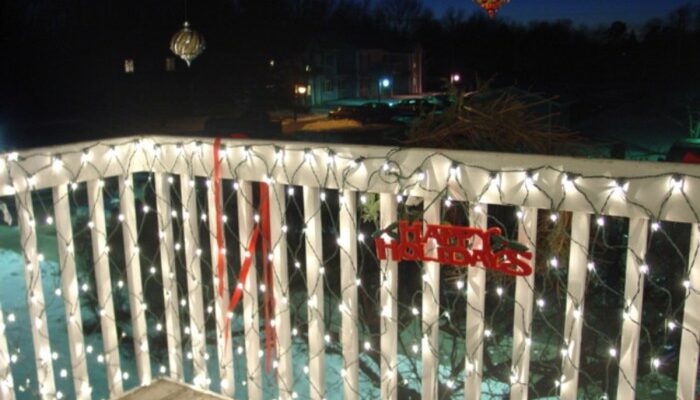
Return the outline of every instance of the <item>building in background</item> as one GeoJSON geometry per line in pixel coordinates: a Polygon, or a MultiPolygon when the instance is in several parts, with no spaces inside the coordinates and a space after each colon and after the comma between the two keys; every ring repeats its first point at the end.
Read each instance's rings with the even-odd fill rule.
{"type": "Polygon", "coordinates": [[[409,51],[402,51],[379,49],[324,49],[314,50],[309,56],[311,62],[307,67],[311,100],[312,105],[318,105],[339,99],[358,98],[370,99],[385,98],[394,95],[421,94],[423,85],[422,52],[421,47],[417,46],[409,51]]]}

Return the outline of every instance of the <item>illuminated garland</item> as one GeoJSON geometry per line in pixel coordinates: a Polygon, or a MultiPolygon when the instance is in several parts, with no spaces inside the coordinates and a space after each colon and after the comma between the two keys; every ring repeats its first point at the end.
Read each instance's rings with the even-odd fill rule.
{"type": "MultiPolygon", "coordinates": [[[[483,382],[495,385],[492,395],[500,394],[496,380],[512,391],[523,385],[538,396],[557,395],[571,382],[563,366],[572,353],[574,329],[565,328],[564,315],[581,322],[584,349],[591,352],[577,369],[579,393],[588,396],[614,395],[623,355],[617,325],[631,324],[641,329],[638,388],[676,378],[676,356],[668,349],[679,349],[680,333],[698,335],[683,328],[683,299],[699,295],[692,274],[698,263],[696,253],[680,244],[689,235],[688,225],[697,236],[700,171],[695,167],[644,165],[637,175],[613,176],[599,172],[608,163],[512,157],[501,165],[523,164],[523,168],[496,168],[482,159],[499,156],[471,153],[323,146],[225,141],[219,149],[222,205],[216,212],[203,199],[210,191],[214,176],[213,143],[166,138],[131,138],[123,140],[0,156],[0,189],[5,196],[14,196],[25,228],[57,224],[56,201],[43,201],[42,189],[64,184],[72,212],[84,207],[90,211],[82,227],[73,222],[74,241],[68,240],[60,263],[91,257],[90,240],[99,236],[106,246],[96,255],[109,260],[114,306],[112,310],[99,301],[91,269],[74,283],[80,302],[94,305],[94,318],[105,317],[134,299],[126,269],[130,259],[119,259],[129,239],[122,234],[131,217],[120,210],[106,210],[103,232],[96,217],[97,204],[85,200],[86,187],[93,183],[109,204],[135,193],[135,246],[131,250],[139,260],[145,293],[135,309],[148,328],[145,344],[128,332],[134,318],[117,319],[118,351],[149,351],[155,375],[171,375],[183,380],[186,371],[204,369],[205,375],[186,374],[193,383],[235,393],[259,389],[272,396],[284,353],[278,353],[271,366],[278,371],[262,380],[262,370],[252,374],[242,368],[249,351],[241,306],[230,311],[235,382],[227,382],[204,364],[216,354],[217,293],[221,283],[215,275],[218,262],[205,244],[220,237],[210,223],[212,216],[221,215],[228,282],[237,288],[241,264],[249,256],[257,276],[262,260],[280,256],[275,228],[285,240],[290,290],[279,297],[273,325],[288,311],[294,356],[309,357],[309,364],[279,396],[293,398],[320,397],[347,387],[353,367],[359,366],[363,379],[356,393],[366,390],[376,395],[386,380],[372,371],[380,369],[382,327],[397,327],[398,364],[391,368],[399,393],[420,395],[422,361],[440,355],[438,384],[443,392],[463,396],[463,389],[481,370],[483,382]],[[463,226],[498,226],[507,240],[521,243],[540,253],[550,247],[537,246],[549,230],[560,229],[573,247],[577,246],[567,221],[571,210],[592,220],[584,253],[586,291],[597,294],[567,310],[571,249],[538,255],[531,286],[487,272],[483,287],[473,286],[480,268],[442,269],[439,290],[431,286],[433,270],[423,264],[421,274],[398,269],[399,290],[389,296],[396,310],[379,301],[379,294],[391,281],[369,237],[383,225],[356,218],[376,203],[395,205],[394,211],[434,218],[463,226]],[[235,212],[250,208],[253,228],[261,221],[259,183],[264,182],[282,203],[270,202],[271,214],[279,216],[281,225],[273,228],[270,253],[247,250],[251,238],[240,234],[235,212]],[[641,251],[620,257],[629,246],[621,239],[627,215],[649,221],[649,237],[641,251]],[[343,352],[341,320],[352,314],[357,327],[358,357],[339,364],[329,362],[343,352]],[[358,291],[358,309],[343,301],[350,288],[339,286],[341,262],[349,261],[354,273],[353,286],[358,291]],[[533,322],[525,327],[522,348],[511,348],[516,339],[512,314],[533,307],[533,322]],[[325,360],[325,374],[337,377],[335,386],[309,387],[307,382],[318,359],[325,360]],[[633,262],[643,285],[636,292],[623,291],[622,260],[633,262]],[[204,321],[192,323],[191,291],[202,291],[204,321]],[[479,334],[467,336],[465,321],[471,310],[483,310],[479,334]],[[531,373],[543,377],[538,381],[522,381],[522,370],[512,369],[527,352],[531,373]],[[175,338],[185,370],[173,371],[167,341],[175,338]],[[465,337],[475,339],[485,361],[464,353],[465,337]],[[350,211],[356,216],[352,239],[340,224],[350,211]],[[173,298],[177,308],[177,335],[166,315],[173,298]],[[307,214],[302,196],[315,192],[318,206],[307,214]],[[324,245],[307,247],[318,222],[324,245]],[[644,287],[644,312],[624,300],[640,298],[644,287]],[[162,257],[176,260],[170,273],[162,271],[162,257]],[[440,310],[422,308],[432,292],[440,310]],[[322,342],[324,353],[304,352],[313,342],[322,342]],[[324,333],[319,337],[311,335],[312,321],[321,323],[324,333]],[[202,267],[202,276],[195,276],[190,268],[195,258],[202,267]],[[210,340],[203,354],[191,345],[210,340]],[[319,284],[325,290],[322,299],[311,294],[319,284]],[[438,311],[438,318],[426,325],[425,315],[438,311]],[[476,290],[484,290],[483,306],[474,298],[476,290]],[[516,237],[517,226],[536,224],[516,237]],[[27,187],[35,189],[35,199],[25,196],[27,187]],[[510,372],[509,382],[502,379],[504,365],[510,372]],[[433,331],[443,340],[433,348],[433,331]],[[524,293],[532,300],[529,304],[517,300],[524,293]],[[313,280],[310,266],[319,265],[313,280]],[[167,289],[168,281],[175,282],[175,291],[167,289]],[[350,242],[358,248],[353,258],[350,242]],[[368,196],[382,191],[381,199],[368,196]],[[560,167],[569,163],[582,168],[560,167]]],[[[86,334],[80,355],[92,366],[115,366],[127,389],[143,377],[131,363],[110,359],[101,341],[94,341],[100,326],[82,327],[90,315],[65,322],[81,326],[86,334]]],[[[4,310],[10,369],[34,363],[18,345],[26,328],[14,326],[22,310],[4,310]]],[[[68,394],[74,366],[63,348],[42,355],[45,365],[54,365],[58,376],[56,398],[68,394]]],[[[45,383],[5,375],[0,387],[46,394],[45,383]]],[[[47,304],[54,296],[79,311],[57,279],[52,292],[45,293],[47,304]]],[[[265,281],[242,293],[244,300],[274,290],[265,281]]],[[[105,382],[81,381],[77,393],[102,390],[105,382]]],[[[23,248],[32,251],[28,237],[22,236],[23,248]]],[[[255,318],[262,323],[262,308],[255,318]]],[[[44,259],[37,254],[35,267],[44,259]]],[[[31,321],[44,327],[47,321],[31,321]]]]}

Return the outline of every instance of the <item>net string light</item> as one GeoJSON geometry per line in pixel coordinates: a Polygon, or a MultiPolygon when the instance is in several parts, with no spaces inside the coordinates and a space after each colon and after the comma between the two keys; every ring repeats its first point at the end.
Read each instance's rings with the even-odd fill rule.
{"type": "MultiPolygon", "coordinates": [[[[475,337],[467,334],[467,323],[456,309],[461,303],[446,287],[457,285],[441,277],[418,291],[407,304],[401,294],[402,287],[391,288],[400,281],[411,282],[406,271],[411,265],[396,266],[395,276],[374,271],[378,284],[371,283],[372,268],[358,261],[354,263],[354,283],[360,293],[367,292],[371,301],[358,306],[358,347],[357,356],[346,359],[340,371],[330,364],[325,372],[339,375],[350,396],[361,396],[374,379],[369,366],[376,362],[381,373],[376,383],[377,394],[386,390],[387,396],[432,391],[432,383],[456,395],[482,387],[472,384],[475,378],[487,383],[506,364],[512,381],[506,383],[512,390],[518,385],[539,394],[570,393],[569,386],[586,393],[595,390],[608,394],[625,384],[634,390],[641,384],[626,372],[638,369],[625,366],[622,355],[626,340],[638,340],[640,372],[645,380],[652,379],[672,364],[664,359],[663,348],[684,337],[697,337],[697,331],[681,313],[689,311],[677,299],[676,290],[656,279],[660,264],[643,254],[656,246],[646,240],[635,240],[643,245],[624,257],[633,276],[615,281],[605,263],[611,254],[632,246],[626,243],[614,244],[596,241],[591,241],[585,266],[588,273],[582,302],[571,302],[575,307],[563,306],[572,283],[581,281],[570,277],[574,262],[568,261],[565,253],[541,249],[534,283],[511,295],[513,282],[505,284],[493,273],[484,273],[484,283],[468,279],[458,291],[467,301],[466,319],[472,318],[481,333],[475,337]],[[464,363],[452,363],[448,376],[441,374],[425,379],[418,377],[414,345],[425,360],[442,359],[442,349],[425,340],[420,322],[438,303],[438,323],[425,325],[426,331],[440,325],[439,337],[474,338],[468,349],[480,349],[482,361],[473,350],[470,357],[463,356],[464,363]],[[583,347],[589,338],[598,337],[608,344],[606,358],[609,372],[603,380],[586,365],[567,366],[572,353],[569,347],[577,335],[566,331],[566,319],[581,321],[583,347]],[[616,329],[600,329],[595,320],[586,320],[596,305],[588,305],[588,293],[601,293],[620,302],[619,323],[641,331],[618,335],[610,334],[616,329]],[[522,363],[529,351],[531,368],[541,368],[546,352],[541,350],[548,336],[560,344],[560,368],[545,373],[549,385],[532,385],[522,377],[522,363]],[[533,314],[532,330],[519,339],[523,346],[508,346],[506,339],[515,334],[516,319],[505,331],[499,317],[506,309],[524,310],[534,302],[536,309],[533,314]],[[652,334],[655,318],[642,313],[648,302],[638,306],[633,303],[643,296],[657,296],[658,291],[672,307],[664,307],[664,335],[652,334]],[[364,310],[374,310],[383,321],[375,331],[364,310]],[[629,291],[619,285],[633,280],[650,282],[651,292],[643,294],[641,283],[631,284],[629,291]],[[491,349],[499,351],[509,348],[508,362],[493,359],[491,349]],[[419,299],[431,299],[432,306],[421,306],[416,316],[413,310],[419,299]],[[581,374],[580,384],[571,384],[570,370],[581,374]],[[382,301],[380,287],[383,281],[388,284],[382,301]],[[359,371],[357,377],[347,367],[357,364],[359,371]],[[414,342],[405,343],[410,331],[415,333],[414,342]],[[556,309],[566,309],[565,317],[556,315],[556,309]],[[387,340],[393,339],[397,345],[393,351],[387,340]],[[377,357],[372,356],[377,343],[377,357]],[[362,340],[360,332],[368,332],[362,340]],[[650,321],[652,326],[647,327],[644,321],[650,321]]],[[[400,212],[422,198],[425,213],[462,204],[471,204],[462,214],[483,214],[484,221],[508,228],[514,234],[513,221],[499,213],[497,204],[522,207],[523,217],[514,226],[537,221],[537,231],[522,238],[539,236],[541,229],[538,217],[527,217],[527,209],[543,210],[549,227],[563,230],[565,242],[584,242],[573,238],[577,225],[563,225],[569,211],[595,217],[596,224],[591,237],[606,237],[601,232],[617,228],[616,216],[631,217],[641,227],[654,228],[654,221],[668,220],[697,224],[696,202],[697,174],[690,167],[678,179],[675,167],[661,171],[649,167],[644,175],[624,174],[617,176],[602,173],[593,166],[577,168],[557,166],[561,160],[547,159],[552,165],[539,165],[525,157],[511,162],[522,164],[522,168],[497,168],[478,155],[468,160],[459,153],[422,150],[411,153],[395,149],[370,149],[361,156],[351,147],[331,147],[306,144],[286,145],[227,141],[222,160],[222,184],[237,182],[239,186],[261,181],[274,187],[275,211],[278,215],[276,244],[297,234],[289,219],[294,193],[288,189],[298,186],[320,188],[318,210],[327,215],[335,215],[328,225],[322,220],[322,240],[329,236],[331,253],[306,254],[305,258],[314,257],[325,270],[323,303],[341,298],[346,294],[333,288],[338,282],[328,281],[328,271],[332,271],[338,260],[352,258],[352,252],[371,254],[371,241],[361,241],[357,217],[343,225],[340,190],[344,199],[379,192],[383,193],[385,207],[377,213],[386,223],[375,224],[374,230],[390,224],[391,208],[400,212]],[[348,237],[358,250],[348,250],[348,237]],[[603,219],[603,224],[597,224],[598,216],[613,215],[603,219]],[[650,196],[650,187],[655,187],[659,194],[650,196]],[[348,235],[354,225],[355,233],[348,235]]],[[[66,151],[37,152],[5,158],[2,179],[6,195],[25,193],[28,187],[36,191],[53,186],[49,177],[57,177],[71,187],[86,182],[102,189],[107,197],[122,199],[124,190],[112,194],[114,179],[133,173],[163,174],[179,177],[180,189],[173,200],[176,208],[184,203],[184,212],[169,218],[167,224],[173,224],[179,238],[168,251],[178,254],[178,263],[185,262],[188,284],[177,288],[180,293],[191,294],[192,289],[202,292],[201,306],[215,305],[215,282],[197,278],[192,265],[198,261],[208,275],[214,268],[208,261],[212,252],[193,239],[205,224],[197,217],[209,207],[196,196],[209,188],[196,183],[212,177],[212,143],[166,138],[138,138],[119,142],[97,143],[66,151]],[[79,162],[86,148],[89,160],[79,162]]],[[[309,321],[303,306],[299,309],[287,308],[291,322],[289,328],[281,328],[283,322],[275,324],[284,337],[297,337],[284,346],[275,359],[277,371],[284,362],[282,357],[307,349],[311,339],[307,328],[298,321],[309,321]],[[297,335],[293,335],[292,325],[298,325],[297,335]]],[[[668,236],[675,258],[674,263],[687,265],[680,278],[686,304],[697,297],[693,258],[684,256],[690,253],[676,244],[678,235],[659,226],[653,237],[668,236]]],[[[119,248],[119,232],[125,225],[112,220],[102,230],[95,220],[103,219],[91,212],[91,235],[105,238],[105,247],[95,258],[106,257],[111,271],[124,269],[111,258],[109,248],[119,248]]],[[[349,347],[336,340],[340,332],[343,307],[331,307],[325,315],[324,349],[329,356],[342,353],[349,347]]],[[[218,357],[218,351],[205,349],[184,360],[207,375],[196,375],[198,385],[222,385],[213,370],[193,358],[218,357]]],[[[184,314],[186,344],[193,340],[190,335],[213,330],[216,312],[198,321],[196,316],[184,314]]],[[[277,257],[286,257],[290,283],[305,270],[295,267],[300,248],[277,249],[277,257]]],[[[283,397],[301,397],[298,381],[308,382],[305,375],[282,381],[283,397]]],[[[153,322],[166,320],[167,311],[155,311],[160,315],[151,315],[152,305],[146,305],[143,314],[148,316],[149,336],[153,329],[153,322]]],[[[290,302],[300,294],[281,284],[278,300],[290,302]]],[[[236,390],[251,390],[250,379],[242,379],[240,374],[236,390]]],[[[254,207],[254,197],[249,195],[250,205],[227,203],[223,209],[254,207]]],[[[227,235],[236,234],[239,250],[244,247],[243,235],[226,226],[227,235]]],[[[138,246],[140,257],[151,258],[146,243],[140,242],[138,246]]],[[[125,246],[135,236],[122,231],[121,245],[125,246]]],[[[134,383],[124,370],[120,377],[127,386],[134,383]]],[[[249,339],[242,348],[249,360],[248,350],[255,347],[249,339]]],[[[187,299],[181,310],[200,308],[187,299]]],[[[120,334],[117,347],[132,343],[120,334]]],[[[253,287],[244,292],[244,299],[260,289],[253,287]]],[[[686,375],[679,386],[679,392],[688,387],[686,375]]],[[[367,205],[360,203],[355,211],[358,217],[367,205]]],[[[282,271],[278,266],[274,279],[282,281],[282,271]]],[[[261,383],[257,386],[267,393],[270,383],[261,383]]],[[[479,275],[480,268],[469,268],[468,274],[479,275]]],[[[311,301],[307,281],[303,296],[311,301]]],[[[425,282],[422,274],[415,274],[421,287],[425,282]]],[[[142,222],[137,231],[139,237],[147,225],[142,222]]],[[[295,240],[294,247],[306,246],[305,241],[295,240]]],[[[235,243],[226,245],[231,252],[236,252],[235,243]]],[[[235,266],[229,266],[228,271],[235,277],[235,266]]],[[[116,277],[111,276],[112,283],[118,288],[116,277]]],[[[240,334],[234,328],[232,341],[240,334]]],[[[249,317],[246,331],[250,330],[252,321],[249,317]]],[[[142,267],[152,264],[141,259],[142,267]]],[[[46,388],[37,382],[37,391],[46,388]]],[[[108,366],[114,364],[101,355],[108,366]]],[[[318,357],[309,354],[309,362],[318,357]]],[[[427,364],[422,362],[423,374],[427,364]]],[[[163,203],[159,196],[155,203],[163,203]]]]}

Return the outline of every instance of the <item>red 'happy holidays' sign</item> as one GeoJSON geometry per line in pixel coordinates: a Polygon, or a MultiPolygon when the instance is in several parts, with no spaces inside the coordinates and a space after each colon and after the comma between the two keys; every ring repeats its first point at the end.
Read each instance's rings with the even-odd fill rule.
{"type": "Polygon", "coordinates": [[[391,250],[391,261],[398,261],[404,260],[413,261],[431,261],[461,267],[481,265],[486,268],[496,270],[512,276],[526,276],[531,274],[533,270],[529,262],[532,258],[532,252],[516,249],[502,244],[499,249],[493,250],[492,237],[500,237],[501,232],[499,228],[489,228],[485,230],[476,228],[446,225],[432,225],[428,224],[424,230],[421,222],[400,221],[398,225],[398,240],[390,238],[385,234],[375,238],[376,253],[379,259],[384,260],[388,259],[387,250],[391,250]]]}

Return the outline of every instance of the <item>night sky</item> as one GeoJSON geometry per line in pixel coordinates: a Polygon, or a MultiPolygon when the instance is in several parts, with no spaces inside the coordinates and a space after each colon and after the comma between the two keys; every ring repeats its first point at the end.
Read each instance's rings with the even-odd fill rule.
{"type": "MultiPolygon", "coordinates": [[[[616,20],[624,21],[630,24],[640,24],[653,17],[666,17],[669,12],[685,4],[700,4],[700,1],[676,0],[512,0],[498,13],[501,18],[510,19],[521,22],[536,20],[570,19],[577,23],[592,25],[606,24],[616,20]]],[[[424,0],[424,4],[434,10],[439,16],[447,9],[451,7],[464,9],[468,16],[479,7],[471,0],[424,0]]]]}

